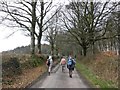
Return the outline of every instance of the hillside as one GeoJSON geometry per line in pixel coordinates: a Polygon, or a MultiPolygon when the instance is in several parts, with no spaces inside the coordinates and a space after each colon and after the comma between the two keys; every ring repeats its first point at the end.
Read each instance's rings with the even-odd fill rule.
{"type": "MultiPolygon", "coordinates": [[[[7,53],[11,54],[9,53],[22,54],[30,54],[30,45],[26,46],[24,46],[18,47],[12,50],[6,51],[1,52],[3,53],[7,53]]],[[[41,46],[42,50],[42,53],[46,54],[50,53],[50,46],[46,44],[42,44],[41,46]]],[[[36,52],[37,50],[37,45],[36,47],[36,52]]]]}

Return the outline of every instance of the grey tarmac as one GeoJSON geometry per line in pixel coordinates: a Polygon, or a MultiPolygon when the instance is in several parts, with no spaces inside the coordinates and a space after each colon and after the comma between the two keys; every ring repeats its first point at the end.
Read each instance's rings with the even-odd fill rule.
{"type": "Polygon", "coordinates": [[[73,70],[73,76],[71,79],[69,76],[67,66],[64,73],[63,71],[62,73],[61,66],[57,66],[58,68],[59,69],[55,68],[56,69],[57,69],[56,73],[54,69],[50,76],[48,75],[44,78],[39,81],[30,87],[31,88],[89,88],[89,86],[83,82],[82,78],[78,73],[75,68],[74,72],[73,70]]]}

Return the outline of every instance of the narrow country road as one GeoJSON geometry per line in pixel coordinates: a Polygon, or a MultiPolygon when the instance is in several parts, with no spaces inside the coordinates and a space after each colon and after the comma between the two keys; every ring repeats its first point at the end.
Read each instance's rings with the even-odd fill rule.
{"type": "Polygon", "coordinates": [[[30,87],[33,88],[89,88],[82,80],[80,76],[78,74],[76,70],[74,70],[73,75],[73,76],[71,79],[68,74],[68,70],[67,67],[64,74],[61,70],[61,66],[59,67],[58,65],[58,69],[55,73],[53,69],[53,73],[51,73],[51,75],[46,77],[43,79],[39,81],[30,87]]]}

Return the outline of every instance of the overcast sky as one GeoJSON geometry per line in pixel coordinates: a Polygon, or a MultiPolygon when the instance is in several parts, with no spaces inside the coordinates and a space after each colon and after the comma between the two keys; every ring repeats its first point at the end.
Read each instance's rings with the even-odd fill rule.
{"type": "MultiPolygon", "coordinates": [[[[5,37],[9,36],[13,31],[13,29],[6,27],[1,24],[0,25],[0,52],[14,49],[14,48],[22,46],[26,46],[30,44],[30,37],[28,37],[24,36],[23,31],[18,31],[8,38],[5,37]]],[[[65,3],[63,2],[68,3],[68,1],[64,0],[53,0],[54,2],[52,3],[58,3],[58,1],[61,3],[65,3]]],[[[44,41],[43,42],[43,38],[41,43],[44,44],[44,43],[48,44],[48,42],[44,41]]],[[[15,1],[17,0],[13,0],[11,1],[15,1]]],[[[45,1],[49,1],[51,0],[47,0],[45,1]]],[[[6,0],[9,1],[11,0],[6,0]]]]}
{"type": "MultiPolygon", "coordinates": [[[[4,26],[0,24],[0,52],[9,50],[13,49],[17,47],[24,46],[26,46],[30,44],[30,37],[28,37],[24,36],[23,32],[21,31],[19,31],[12,35],[11,37],[7,38],[5,38],[13,32],[13,30],[12,29],[4,27],[4,26]]],[[[55,4],[56,3],[59,1],[62,3],[66,3],[67,5],[68,1],[69,0],[53,0],[55,4]]],[[[48,43],[42,40],[42,44],[44,43],[48,43]]],[[[98,1],[107,1],[105,0],[95,0],[98,1]]],[[[118,0],[111,0],[114,1],[120,1],[118,0]]],[[[84,1],[82,0],[77,0],[80,1],[84,1]]],[[[12,0],[14,1],[16,0],[12,0]]],[[[48,1],[50,0],[46,0],[48,1]]]]}

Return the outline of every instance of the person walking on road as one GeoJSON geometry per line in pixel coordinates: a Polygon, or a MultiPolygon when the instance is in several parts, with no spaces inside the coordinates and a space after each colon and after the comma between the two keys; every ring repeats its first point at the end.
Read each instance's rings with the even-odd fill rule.
{"type": "Polygon", "coordinates": [[[48,68],[48,73],[50,76],[51,72],[51,71],[53,63],[52,56],[49,56],[47,59],[46,64],[48,68]]]}
{"type": "Polygon", "coordinates": [[[70,55],[68,58],[67,67],[69,70],[69,77],[72,78],[72,73],[75,67],[76,62],[75,61],[70,55]]]}
{"type": "Polygon", "coordinates": [[[62,72],[66,71],[65,70],[66,63],[66,59],[63,57],[62,56],[60,63],[60,64],[62,67],[62,72]]]}

